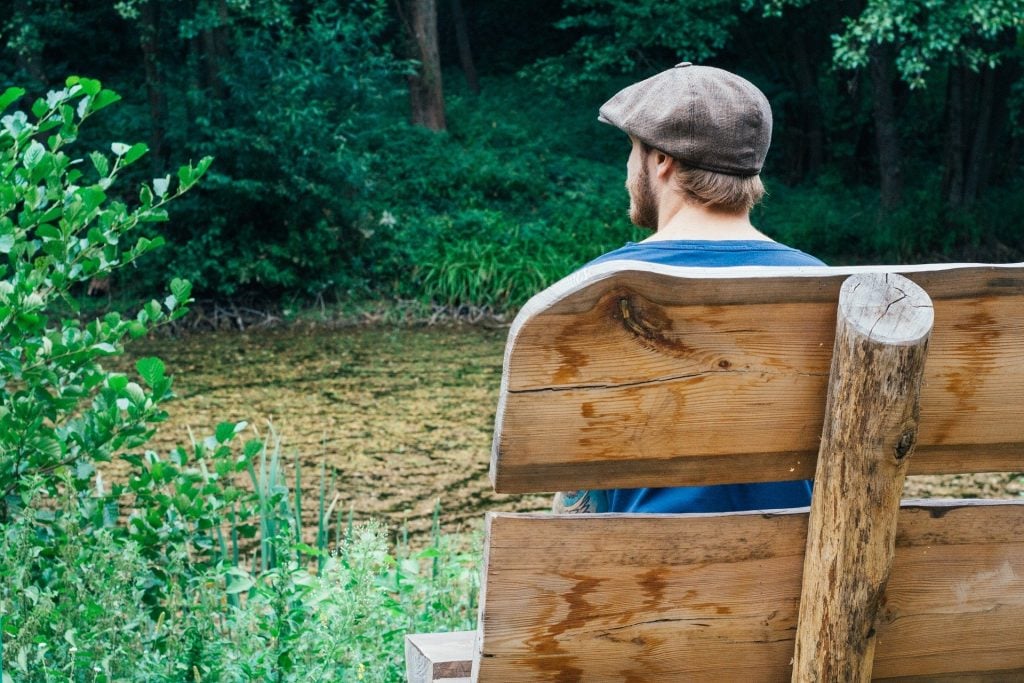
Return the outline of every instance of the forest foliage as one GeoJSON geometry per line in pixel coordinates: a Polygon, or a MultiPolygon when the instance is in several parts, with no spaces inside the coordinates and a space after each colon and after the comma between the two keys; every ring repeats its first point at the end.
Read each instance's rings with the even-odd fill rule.
{"type": "Polygon", "coordinates": [[[133,181],[159,177],[163,168],[207,156],[216,157],[203,186],[182,199],[165,236],[170,245],[115,285],[123,290],[151,291],[170,274],[191,280],[199,297],[305,302],[395,298],[507,308],[604,251],[638,235],[625,220],[624,137],[596,121],[596,108],[621,86],[684,60],[720,66],[747,76],[768,94],[777,122],[765,175],[771,197],[754,218],[772,236],[834,263],[1023,259],[1021,173],[1024,95],[1021,36],[1024,0],[686,0],[566,0],[562,1],[358,0],[315,4],[290,0],[119,0],[18,0],[0,9],[0,80],[44,93],[72,72],[98,77],[125,95],[125,102],[95,130],[95,139],[138,138],[148,143],[148,159],[129,170],[133,181]]]}
{"type": "Polygon", "coordinates": [[[71,77],[46,97],[25,101],[25,89],[11,86],[0,94],[0,574],[0,683],[20,682],[400,680],[403,633],[417,630],[469,627],[474,615],[476,559],[442,538],[436,516],[431,546],[414,554],[405,543],[390,555],[385,530],[379,524],[355,525],[327,502],[327,466],[322,464],[315,530],[304,529],[300,463],[294,464],[295,489],[286,481],[279,440],[247,439],[246,423],[221,422],[211,435],[161,453],[146,447],[172,398],[172,381],[158,357],[140,358],[131,372],[110,371],[107,359],[123,353],[125,342],[181,317],[192,300],[190,283],[175,277],[162,301],[152,300],[131,316],[113,311],[89,321],[67,313],[76,304],[71,292],[89,281],[130,267],[161,243],[141,234],[145,226],[167,221],[167,205],[194,189],[211,164],[209,156],[139,186],[127,202],[114,199],[130,166],[144,163],[148,146],[117,141],[89,153],[88,168],[66,152],[99,113],[108,114],[120,97],[94,79],[71,77]]]}

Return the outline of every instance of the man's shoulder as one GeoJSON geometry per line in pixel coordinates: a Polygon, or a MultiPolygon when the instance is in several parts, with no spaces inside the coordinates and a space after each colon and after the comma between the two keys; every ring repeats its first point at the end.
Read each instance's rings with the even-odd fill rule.
{"type": "Polygon", "coordinates": [[[740,240],[734,241],[662,240],[635,243],[631,242],[620,248],[607,253],[591,261],[589,265],[618,260],[642,261],[666,265],[690,267],[769,266],[792,266],[825,265],[822,261],[810,255],[781,243],[764,240],[740,240]]]}

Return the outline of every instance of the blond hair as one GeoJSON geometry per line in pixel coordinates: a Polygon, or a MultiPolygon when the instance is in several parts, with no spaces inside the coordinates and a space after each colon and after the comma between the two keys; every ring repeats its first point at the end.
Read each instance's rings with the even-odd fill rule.
{"type": "MultiPolygon", "coordinates": [[[[730,214],[747,214],[765,197],[766,191],[759,175],[742,176],[720,173],[692,167],[675,158],[677,169],[675,178],[678,191],[682,193],[687,201],[713,211],[730,214]]],[[[653,148],[641,141],[641,147],[645,155],[653,148]]]]}
{"type": "Polygon", "coordinates": [[[720,173],[689,167],[677,161],[676,183],[678,190],[691,202],[717,212],[732,214],[749,213],[763,198],[766,192],[759,175],[739,176],[720,173]]]}

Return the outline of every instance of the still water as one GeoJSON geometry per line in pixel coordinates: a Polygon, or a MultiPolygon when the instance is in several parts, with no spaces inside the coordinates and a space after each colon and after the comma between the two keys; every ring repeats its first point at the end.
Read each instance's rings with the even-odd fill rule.
{"type": "Polygon", "coordinates": [[[378,328],[372,327],[329,328],[296,326],[282,329],[192,334],[183,337],[136,340],[128,348],[130,359],[153,354],[164,359],[178,398],[166,405],[170,416],[149,446],[161,454],[180,444],[212,434],[218,422],[246,420],[266,440],[272,428],[281,439],[281,450],[289,469],[289,481],[294,482],[293,464],[301,461],[304,516],[312,519],[319,495],[321,462],[333,478],[333,490],[326,493],[328,503],[337,495],[336,509],[353,510],[356,517],[385,517],[395,528],[407,522],[413,532],[428,528],[435,502],[439,500],[446,531],[478,529],[485,510],[534,510],[546,507],[548,498],[494,495],[486,476],[506,331],[470,326],[378,328]]]}

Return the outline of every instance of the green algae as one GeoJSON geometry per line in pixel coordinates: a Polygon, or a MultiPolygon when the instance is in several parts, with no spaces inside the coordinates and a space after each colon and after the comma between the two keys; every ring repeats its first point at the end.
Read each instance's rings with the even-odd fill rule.
{"type": "Polygon", "coordinates": [[[487,473],[506,331],[466,325],[418,328],[352,327],[335,329],[304,326],[244,332],[217,332],[138,340],[129,347],[124,363],[151,354],[165,359],[178,398],[166,405],[171,418],[161,426],[149,447],[163,453],[181,443],[210,434],[219,422],[244,420],[265,439],[271,428],[280,436],[286,463],[301,462],[305,514],[311,524],[320,489],[319,470],[322,462],[335,489],[326,493],[328,503],[337,496],[336,510],[353,511],[356,517],[383,517],[395,526],[407,523],[414,533],[428,529],[432,510],[439,499],[445,528],[479,528],[485,510],[536,510],[548,506],[547,496],[503,496],[492,492],[487,473]]]}

